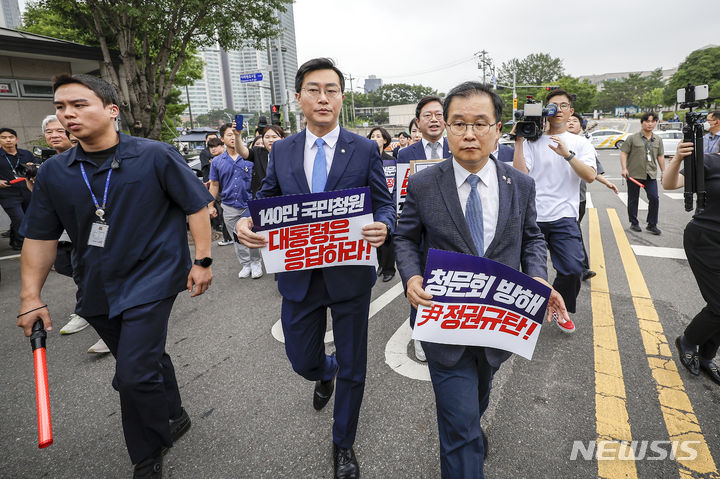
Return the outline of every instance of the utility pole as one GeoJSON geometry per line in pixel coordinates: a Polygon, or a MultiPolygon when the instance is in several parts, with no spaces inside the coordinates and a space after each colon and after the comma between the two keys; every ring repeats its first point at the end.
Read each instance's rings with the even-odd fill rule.
{"type": "Polygon", "coordinates": [[[485,49],[475,53],[474,56],[478,57],[478,69],[482,69],[482,83],[485,84],[487,83],[487,72],[488,70],[492,72],[494,71],[494,66],[492,60],[488,55],[489,51],[488,53],[485,49]]]}
{"type": "Polygon", "coordinates": [[[287,92],[283,56],[283,47],[280,39],[277,40],[277,58],[280,89],[280,98],[283,111],[284,123],[285,129],[289,130],[289,102],[287,92]]]}
{"type": "Polygon", "coordinates": [[[351,101],[352,110],[351,119],[353,123],[354,126],[355,124],[355,111],[353,85],[353,80],[357,79],[358,78],[352,76],[352,74],[349,74],[345,76],[345,78],[350,81],[350,85],[351,101]]]}
{"type": "Polygon", "coordinates": [[[266,39],[266,46],[268,58],[269,72],[269,78],[271,93],[271,104],[277,104],[276,99],[273,74],[273,70],[272,53],[270,41],[267,37],[266,39]]]}

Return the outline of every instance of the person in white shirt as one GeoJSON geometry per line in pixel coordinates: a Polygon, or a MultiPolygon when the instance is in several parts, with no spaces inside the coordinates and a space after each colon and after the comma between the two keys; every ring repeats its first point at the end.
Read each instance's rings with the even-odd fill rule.
{"type": "MultiPolygon", "coordinates": [[[[581,233],[578,225],[580,184],[583,180],[588,183],[594,181],[596,174],[595,150],[587,138],[567,132],[567,120],[574,112],[571,95],[559,88],[550,92],[547,98],[548,103],[554,103],[558,106],[556,115],[547,118],[548,131],[534,141],[529,142],[520,136],[516,137],[513,164],[516,169],[531,176],[535,180],[536,192],[537,222],[545,237],[556,274],[553,286],[562,296],[568,311],[572,313],[576,312],[576,299],[580,289],[584,255],[581,233]]],[[[556,322],[563,332],[570,333],[576,331],[572,319],[563,323],[562,319],[556,322]]]]}

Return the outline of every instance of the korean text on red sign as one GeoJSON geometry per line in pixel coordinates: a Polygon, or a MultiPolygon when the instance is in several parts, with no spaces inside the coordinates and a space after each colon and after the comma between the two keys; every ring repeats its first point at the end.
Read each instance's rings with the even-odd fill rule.
{"type": "Polygon", "coordinates": [[[267,238],[268,244],[261,251],[267,272],[271,273],[302,270],[342,265],[377,265],[376,251],[362,238],[361,227],[373,222],[369,188],[365,187],[346,190],[299,195],[292,195],[249,201],[249,207],[255,231],[267,238]]]}
{"type": "Polygon", "coordinates": [[[424,289],[433,296],[433,307],[420,306],[412,338],[436,343],[491,347],[510,351],[531,360],[545,314],[550,288],[512,268],[485,258],[431,249],[428,256],[424,278],[424,289]]]}

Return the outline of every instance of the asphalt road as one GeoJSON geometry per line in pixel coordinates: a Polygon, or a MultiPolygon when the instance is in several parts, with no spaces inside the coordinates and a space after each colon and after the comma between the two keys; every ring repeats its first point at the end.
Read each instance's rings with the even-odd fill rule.
{"type": "MultiPolygon", "coordinates": [[[[716,461],[720,461],[720,387],[704,376],[691,377],[679,363],[672,342],[703,304],[686,260],[682,259],[682,231],[689,218],[680,199],[660,193],[660,236],[630,232],[622,199],[597,182],[589,186],[591,208],[582,226],[597,279],[583,285],[575,318],[577,333],[567,336],[552,325],[544,325],[533,360],[511,357],[496,375],[490,407],[482,420],[491,445],[485,473],[490,478],[691,477],[718,477],[716,461]],[[648,448],[643,459],[623,461],[572,456],[574,441],[590,442],[602,440],[695,441],[696,460],[681,460],[682,449],[672,459],[648,448]],[[607,289],[598,279],[607,277],[607,289]]],[[[316,413],[311,406],[313,385],[292,372],[275,325],[279,318],[280,298],[271,275],[257,280],[240,280],[232,247],[214,247],[214,283],[206,295],[191,299],[185,292],[179,296],[171,316],[167,348],[175,364],[184,404],[194,422],[192,428],[165,457],[165,478],[332,478],[331,443],[332,408],[316,413]]],[[[129,477],[132,471],[121,432],[118,395],[110,386],[114,365],[113,357],[86,354],[98,337],[90,328],[68,337],[57,333],[73,309],[75,288],[70,279],[51,272],[43,292],[56,325],[48,340],[48,365],[55,444],[41,451],[37,445],[32,359],[29,344],[15,324],[19,289],[19,260],[1,259],[0,316],[0,426],[0,478],[129,477]]],[[[439,478],[439,453],[434,398],[426,367],[412,358],[406,321],[409,309],[396,280],[374,287],[368,342],[368,376],[355,447],[364,478],[439,478]]],[[[611,180],[622,190],[618,150],[601,150],[600,158],[611,180]]],[[[0,258],[11,255],[5,239],[0,240],[0,258]]],[[[656,443],[655,448],[670,452],[670,444],[656,443]]]]}

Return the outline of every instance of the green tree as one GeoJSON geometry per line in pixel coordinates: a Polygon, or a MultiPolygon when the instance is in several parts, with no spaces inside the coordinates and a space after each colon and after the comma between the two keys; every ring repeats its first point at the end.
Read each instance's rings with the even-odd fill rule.
{"type": "MultiPolygon", "coordinates": [[[[678,70],[671,78],[664,90],[664,99],[666,104],[671,105],[676,102],[676,90],[683,88],[688,84],[698,85],[707,84],[716,90],[720,90],[720,59],[720,47],[713,47],[694,51],[690,53],[686,59],[679,65],[678,70]]],[[[718,96],[718,91],[712,96],[718,96]]]]}
{"type": "MultiPolygon", "coordinates": [[[[437,90],[425,86],[414,84],[386,84],[381,86],[376,90],[367,94],[368,99],[370,100],[373,106],[386,106],[415,103],[424,97],[430,95],[437,95],[437,90]]],[[[356,107],[358,106],[356,100],[356,107]]]]}
{"type": "Polygon", "coordinates": [[[225,49],[239,48],[244,45],[259,46],[262,40],[277,33],[276,10],[283,10],[290,0],[208,0],[201,2],[194,0],[163,0],[148,2],[137,0],[114,2],[95,0],[38,0],[29,4],[23,20],[23,30],[46,34],[52,31],[54,35],[64,39],[99,46],[102,52],[101,76],[117,89],[120,101],[119,107],[133,135],[158,139],[161,135],[170,97],[186,60],[199,49],[217,43],[225,49]]]}
{"type": "Polygon", "coordinates": [[[663,92],[664,90],[661,86],[649,91],[646,91],[641,100],[640,105],[651,110],[655,110],[658,105],[663,105],[663,92]]]}
{"type": "Polygon", "coordinates": [[[643,97],[654,89],[663,87],[662,72],[659,68],[644,77],[639,73],[630,73],[628,77],[615,81],[607,81],[603,83],[603,90],[598,93],[597,98],[597,107],[602,110],[612,110],[616,107],[633,105],[640,106],[643,104],[643,97]]]}
{"type": "Polygon", "coordinates": [[[523,59],[514,58],[506,62],[503,62],[498,72],[498,82],[512,87],[513,81],[513,72],[515,72],[516,80],[516,84],[539,85],[548,84],[555,81],[564,76],[564,70],[563,61],[559,58],[555,58],[546,53],[534,53],[527,56],[523,59]]]}
{"type": "MultiPolygon", "coordinates": [[[[207,111],[208,113],[199,115],[194,119],[198,126],[217,128],[225,123],[230,123],[236,114],[240,114],[241,112],[231,109],[219,109],[207,111]]],[[[269,118],[269,112],[267,117],[269,118]]]]}
{"type": "MultiPolygon", "coordinates": [[[[573,95],[575,95],[574,110],[578,112],[589,112],[593,110],[595,103],[597,92],[597,87],[589,82],[587,79],[581,81],[577,78],[570,76],[563,76],[554,81],[555,85],[573,95]]],[[[546,91],[545,99],[550,92],[546,91]]]]}

